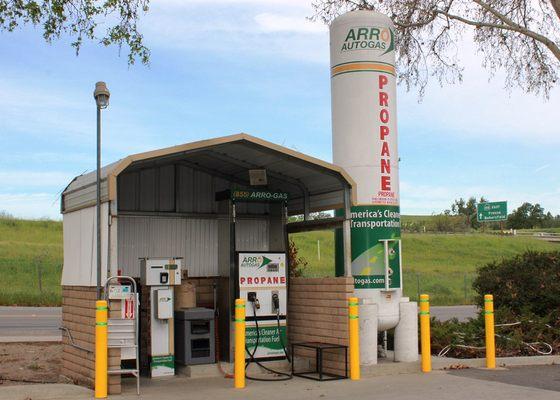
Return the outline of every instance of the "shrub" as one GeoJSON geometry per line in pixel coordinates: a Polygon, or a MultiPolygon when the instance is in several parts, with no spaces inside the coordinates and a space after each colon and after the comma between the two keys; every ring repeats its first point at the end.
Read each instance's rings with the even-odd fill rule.
{"type": "Polygon", "coordinates": [[[288,253],[289,273],[290,277],[300,277],[304,275],[304,271],[308,264],[308,261],[304,258],[298,255],[298,248],[293,240],[289,240],[288,253]]]}
{"type": "MultiPolygon", "coordinates": [[[[484,294],[494,294],[496,346],[497,356],[517,356],[547,354],[551,351],[554,355],[560,353],[560,251],[544,252],[528,251],[520,255],[488,264],[478,269],[478,275],[473,283],[473,287],[477,293],[476,303],[483,309],[484,294]]],[[[432,353],[437,354],[451,344],[446,356],[461,358],[484,357],[484,315],[480,312],[478,317],[463,323],[454,320],[443,322],[432,320],[432,353]]]]}
{"type": "Polygon", "coordinates": [[[472,285],[478,294],[476,300],[480,307],[483,307],[483,297],[486,293],[494,295],[494,307],[511,311],[515,315],[521,315],[527,312],[544,317],[560,307],[560,251],[546,252],[528,251],[520,255],[497,262],[490,263],[478,270],[478,275],[472,285]]]}

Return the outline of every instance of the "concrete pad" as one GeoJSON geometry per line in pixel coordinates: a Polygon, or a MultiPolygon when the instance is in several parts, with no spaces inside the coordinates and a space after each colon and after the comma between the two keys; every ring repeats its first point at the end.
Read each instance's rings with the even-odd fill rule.
{"type": "MultiPolygon", "coordinates": [[[[366,378],[359,381],[346,380],[327,382],[317,382],[298,378],[285,382],[258,382],[248,381],[245,389],[233,389],[232,379],[214,378],[190,380],[185,378],[162,382],[143,382],[141,399],[167,400],[183,398],[202,400],[216,400],[257,399],[262,400],[313,399],[317,398],[338,400],[357,399],[394,400],[406,400],[431,398],[435,399],[472,400],[527,400],[548,400],[560,397],[558,393],[547,390],[521,387],[498,382],[485,381],[452,375],[446,372],[437,372],[429,374],[413,374],[366,378]]],[[[136,398],[133,385],[126,384],[123,396],[112,396],[111,399],[127,400],[136,398]]]]}
{"type": "Polygon", "coordinates": [[[36,400],[74,400],[89,399],[93,398],[93,391],[83,387],[70,384],[35,384],[31,385],[20,385],[10,386],[0,385],[0,400],[25,400],[29,399],[36,400]]]}
{"type": "MultiPolygon", "coordinates": [[[[512,357],[500,357],[496,358],[496,365],[500,367],[522,366],[537,365],[543,365],[560,364],[560,355],[552,355],[550,356],[534,356],[512,357]]],[[[486,361],[484,358],[470,359],[463,359],[439,357],[432,357],[432,369],[449,369],[453,366],[460,365],[466,366],[472,368],[484,368],[486,365],[486,361]]]]}
{"type": "Polygon", "coordinates": [[[553,365],[539,366],[533,365],[524,367],[516,366],[508,368],[485,369],[472,369],[451,371],[450,374],[473,379],[506,383],[513,385],[543,389],[560,392],[560,365],[553,365]]]}
{"type": "MultiPolygon", "coordinates": [[[[245,389],[233,389],[233,379],[214,378],[191,379],[181,376],[160,380],[142,379],[140,400],[173,400],[182,399],[205,400],[267,400],[314,399],[337,400],[360,399],[391,400],[415,400],[419,399],[456,400],[543,400],[560,399],[560,392],[533,387],[527,387],[506,383],[461,376],[443,371],[437,371],[427,374],[411,374],[364,378],[359,381],[342,380],[327,382],[318,382],[297,378],[283,382],[260,382],[248,381],[245,389]]],[[[58,385],[37,385],[0,387],[0,400],[22,400],[28,398],[35,400],[80,400],[91,399],[93,394],[90,390],[70,385],[58,385]]],[[[117,396],[110,396],[109,399],[122,400],[140,399],[135,392],[134,379],[125,379],[123,383],[124,394],[117,396]]]]}

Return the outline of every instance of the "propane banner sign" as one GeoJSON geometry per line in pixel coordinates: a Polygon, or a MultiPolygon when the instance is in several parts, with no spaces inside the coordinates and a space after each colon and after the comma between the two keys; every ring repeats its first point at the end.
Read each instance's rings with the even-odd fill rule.
{"type": "Polygon", "coordinates": [[[277,322],[265,321],[258,321],[258,334],[254,321],[247,321],[246,326],[246,346],[247,350],[255,359],[278,358],[285,358],[284,348],[287,344],[286,324],[285,320],[280,322],[280,329],[277,322]],[[255,350],[255,346],[257,346],[256,352],[255,350]]]}

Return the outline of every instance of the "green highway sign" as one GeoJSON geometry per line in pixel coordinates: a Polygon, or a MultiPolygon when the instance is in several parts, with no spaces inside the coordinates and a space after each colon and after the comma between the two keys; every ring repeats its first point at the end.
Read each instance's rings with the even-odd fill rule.
{"type": "Polygon", "coordinates": [[[477,220],[480,222],[488,222],[503,221],[507,220],[507,201],[501,201],[499,202],[493,202],[477,203],[477,220]]]}

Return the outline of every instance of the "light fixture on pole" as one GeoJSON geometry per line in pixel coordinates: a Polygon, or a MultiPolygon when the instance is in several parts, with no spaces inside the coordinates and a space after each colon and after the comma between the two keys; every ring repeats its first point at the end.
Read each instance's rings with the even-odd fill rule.
{"type": "Polygon", "coordinates": [[[109,101],[110,93],[106,86],[105,82],[97,82],[95,86],[94,97],[97,107],[97,156],[96,179],[96,214],[97,222],[96,226],[97,236],[97,250],[96,254],[97,270],[97,298],[101,299],[101,237],[101,195],[100,180],[101,158],[101,110],[107,108],[109,101]]]}

